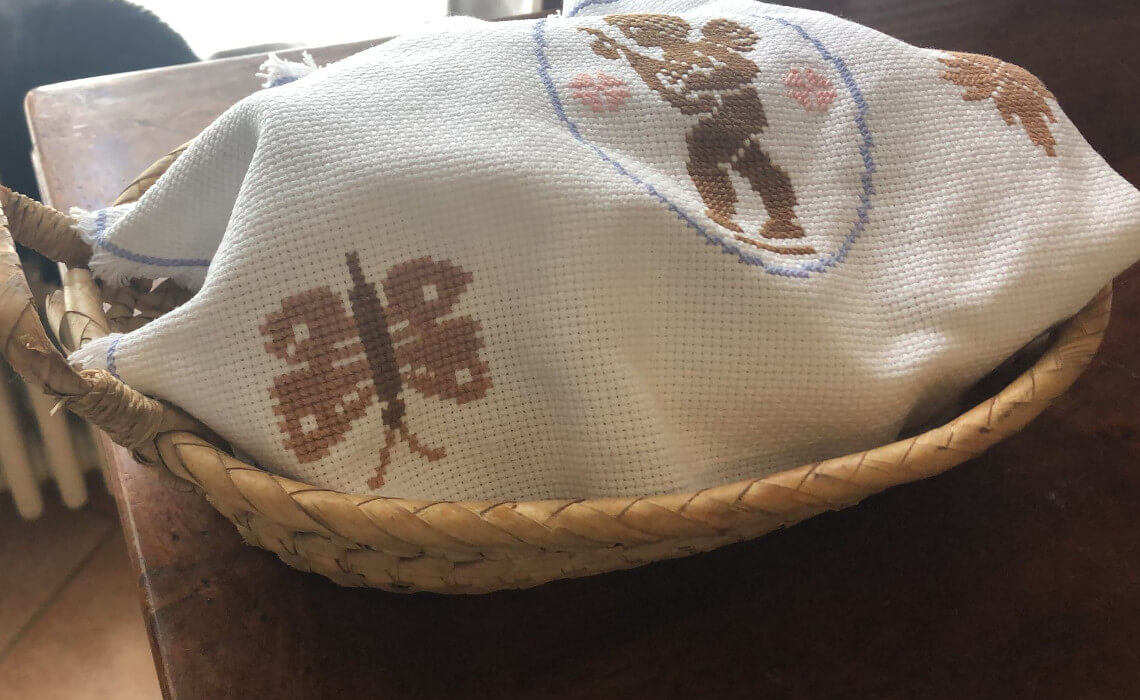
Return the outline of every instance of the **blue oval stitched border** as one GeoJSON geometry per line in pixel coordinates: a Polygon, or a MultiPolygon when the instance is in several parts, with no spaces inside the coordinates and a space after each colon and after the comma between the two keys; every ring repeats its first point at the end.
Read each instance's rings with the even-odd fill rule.
{"type": "Polygon", "coordinates": [[[767,273],[781,276],[807,278],[812,272],[822,273],[844,261],[852,246],[866,228],[874,192],[873,177],[876,167],[872,154],[874,143],[866,121],[868,107],[861,91],[842,58],[835,55],[801,26],[782,18],[765,15],[758,18],[778,23],[793,30],[813,46],[822,58],[834,66],[856,106],[855,123],[862,139],[859,149],[864,165],[861,181],[862,187],[856,220],[840,246],[833,252],[820,258],[798,265],[780,265],[765,261],[760,252],[747,250],[726,239],[714,235],[656,189],[653,185],[632,173],[600,147],[584,138],[576,125],[567,115],[551,78],[545,31],[546,19],[538,20],[533,30],[538,71],[555,112],[574,138],[596,152],[600,158],[609,163],[620,173],[644,189],[650,195],[658,200],[710,244],[718,245],[724,253],[736,255],[744,263],[759,266],[767,273]]]}

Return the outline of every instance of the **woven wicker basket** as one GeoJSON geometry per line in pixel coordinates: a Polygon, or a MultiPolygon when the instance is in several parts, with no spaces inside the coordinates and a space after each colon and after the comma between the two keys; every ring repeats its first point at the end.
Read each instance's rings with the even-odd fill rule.
{"type": "MultiPolygon", "coordinates": [[[[132,330],[185,301],[189,295],[172,284],[139,280],[127,287],[100,289],[85,268],[92,250],[75,235],[70,217],[0,187],[0,262],[0,349],[20,375],[102,429],[142,461],[190,483],[254,545],[276,552],[288,565],[324,575],[341,584],[404,591],[471,593],[533,586],[556,579],[605,572],[714,549],[851,504],[888,487],[938,474],[976,455],[1022,428],[1062,394],[1086,368],[1102,339],[1109,318],[1111,287],[1106,288],[1060,330],[1052,346],[1027,370],[998,393],[945,425],[893,444],[736,483],[716,485],[695,492],[615,498],[505,502],[434,502],[338,493],[277,476],[236,459],[216,435],[177,408],[141,395],[103,371],[74,371],[47,337],[24,277],[8,228],[18,241],[66,265],[64,288],[48,297],[44,314],[60,345],[69,351],[109,332],[132,330]]],[[[127,188],[115,203],[135,201],[183,151],[183,146],[156,163],[127,188]]]]}

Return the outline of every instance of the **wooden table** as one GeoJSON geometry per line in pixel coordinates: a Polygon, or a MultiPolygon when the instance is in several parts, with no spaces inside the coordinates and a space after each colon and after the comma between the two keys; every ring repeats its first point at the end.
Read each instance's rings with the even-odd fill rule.
{"type": "MultiPolygon", "coordinates": [[[[193,494],[172,490],[117,448],[110,448],[111,477],[131,548],[162,686],[169,698],[445,698],[682,697],[1085,698],[1140,697],[1140,267],[1136,266],[1118,281],[1110,334],[1092,368],[1062,401],[1020,435],[943,477],[895,489],[854,508],[718,552],[626,572],[479,597],[404,596],[338,588],[323,579],[288,569],[271,555],[242,545],[232,527],[193,494]]],[[[997,55],[1022,64],[1043,78],[1093,146],[1136,184],[1140,181],[1140,78],[1133,55],[1140,28],[1140,5],[1131,0],[837,0],[809,5],[848,16],[914,43],[997,55]]],[[[258,87],[251,75],[259,59],[246,58],[59,85],[35,91],[28,103],[46,194],[57,207],[101,205],[155,158],[193,135],[233,101],[258,87]]],[[[322,63],[350,52],[343,47],[313,52],[322,63]]]]}

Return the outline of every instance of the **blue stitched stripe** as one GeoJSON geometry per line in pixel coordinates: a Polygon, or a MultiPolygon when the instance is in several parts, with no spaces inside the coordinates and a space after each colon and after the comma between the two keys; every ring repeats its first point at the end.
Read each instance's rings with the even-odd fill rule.
{"type": "Polygon", "coordinates": [[[565,16],[571,17],[575,16],[582,10],[591,6],[611,4],[619,0],[587,0],[573,9],[565,16]]]}
{"type": "Polygon", "coordinates": [[[115,354],[118,344],[122,337],[120,336],[114,339],[108,347],[106,355],[106,363],[108,371],[117,379],[121,379],[118,374],[115,362],[115,354]]]}
{"type": "Polygon", "coordinates": [[[872,175],[877,169],[871,153],[874,143],[866,121],[868,109],[865,99],[843,59],[834,55],[816,38],[808,34],[803,27],[782,18],[765,16],[764,19],[771,19],[794,30],[803,38],[812,44],[823,58],[833,64],[843,80],[857,107],[857,112],[855,117],[856,125],[863,140],[859,147],[859,151],[864,163],[864,171],[861,176],[862,191],[860,195],[860,205],[857,211],[857,221],[839,249],[831,255],[818,262],[825,263],[822,269],[814,270],[822,272],[829,267],[844,261],[852,245],[862,233],[868,223],[871,204],[871,197],[874,193],[872,175]]]}
{"type": "MultiPolygon", "coordinates": [[[[566,114],[562,103],[551,78],[549,62],[545,52],[546,44],[543,28],[546,19],[537,21],[532,31],[536,44],[535,51],[539,66],[539,72],[556,114],[561,121],[565,123],[572,135],[578,140],[589,145],[593,145],[584,141],[574,123],[570,121],[566,114]]],[[[604,159],[610,160],[606,154],[595,148],[604,159]]]]}
{"type": "MultiPolygon", "coordinates": [[[[782,18],[764,15],[758,18],[776,22],[794,30],[814,47],[823,59],[831,63],[840,75],[857,108],[855,122],[862,139],[859,149],[864,165],[864,171],[861,176],[862,191],[860,195],[856,221],[840,246],[836,251],[817,260],[797,266],[770,265],[757,253],[737,247],[727,239],[714,235],[661,193],[651,184],[632,173],[600,147],[585,139],[574,122],[567,116],[551,77],[545,32],[545,19],[536,22],[533,32],[538,70],[555,113],[576,140],[592,149],[599,157],[664,205],[688,226],[693,229],[710,244],[719,246],[724,253],[736,255],[744,263],[758,266],[768,273],[787,277],[808,278],[812,272],[824,272],[845,260],[851,247],[864,231],[868,222],[874,188],[872,176],[877,169],[871,153],[874,144],[866,120],[868,108],[862,94],[844,61],[831,53],[816,39],[807,33],[802,27],[782,18]]],[[[608,4],[617,0],[589,0],[570,12],[572,17],[577,11],[594,4],[608,4]]]]}
{"type": "Polygon", "coordinates": [[[122,248],[108,241],[106,232],[107,218],[107,209],[102,209],[96,214],[94,238],[97,246],[101,249],[118,257],[134,262],[153,266],[172,267],[208,267],[210,263],[209,259],[164,258],[138,254],[122,248]]]}

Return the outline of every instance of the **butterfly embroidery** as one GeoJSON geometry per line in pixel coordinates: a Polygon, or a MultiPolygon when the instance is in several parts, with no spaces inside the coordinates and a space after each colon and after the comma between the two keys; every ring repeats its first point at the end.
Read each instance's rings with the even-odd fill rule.
{"type": "Polygon", "coordinates": [[[267,338],[266,351],[298,368],[275,377],[270,391],[285,443],[301,463],[315,462],[329,455],[332,446],[341,442],[374,401],[383,405],[381,416],[386,432],[376,473],[368,482],[369,488],[381,487],[395,442],[403,439],[411,452],[433,462],[446,455],[444,448],[425,446],[406,424],[405,386],[427,397],[438,397],[462,404],[483,398],[492,385],[488,366],[478,355],[482,346],[479,323],[468,315],[448,318],[473,276],[449,261],[423,257],[392,266],[382,284],[386,304],[382,303],[375,284],[365,280],[357,252],[345,256],[352,285],[349,293],[350,315],[340,296],[328,287],[315,288],[283,299],[280,310],[268,315],[260,330],[267,338]]]}

